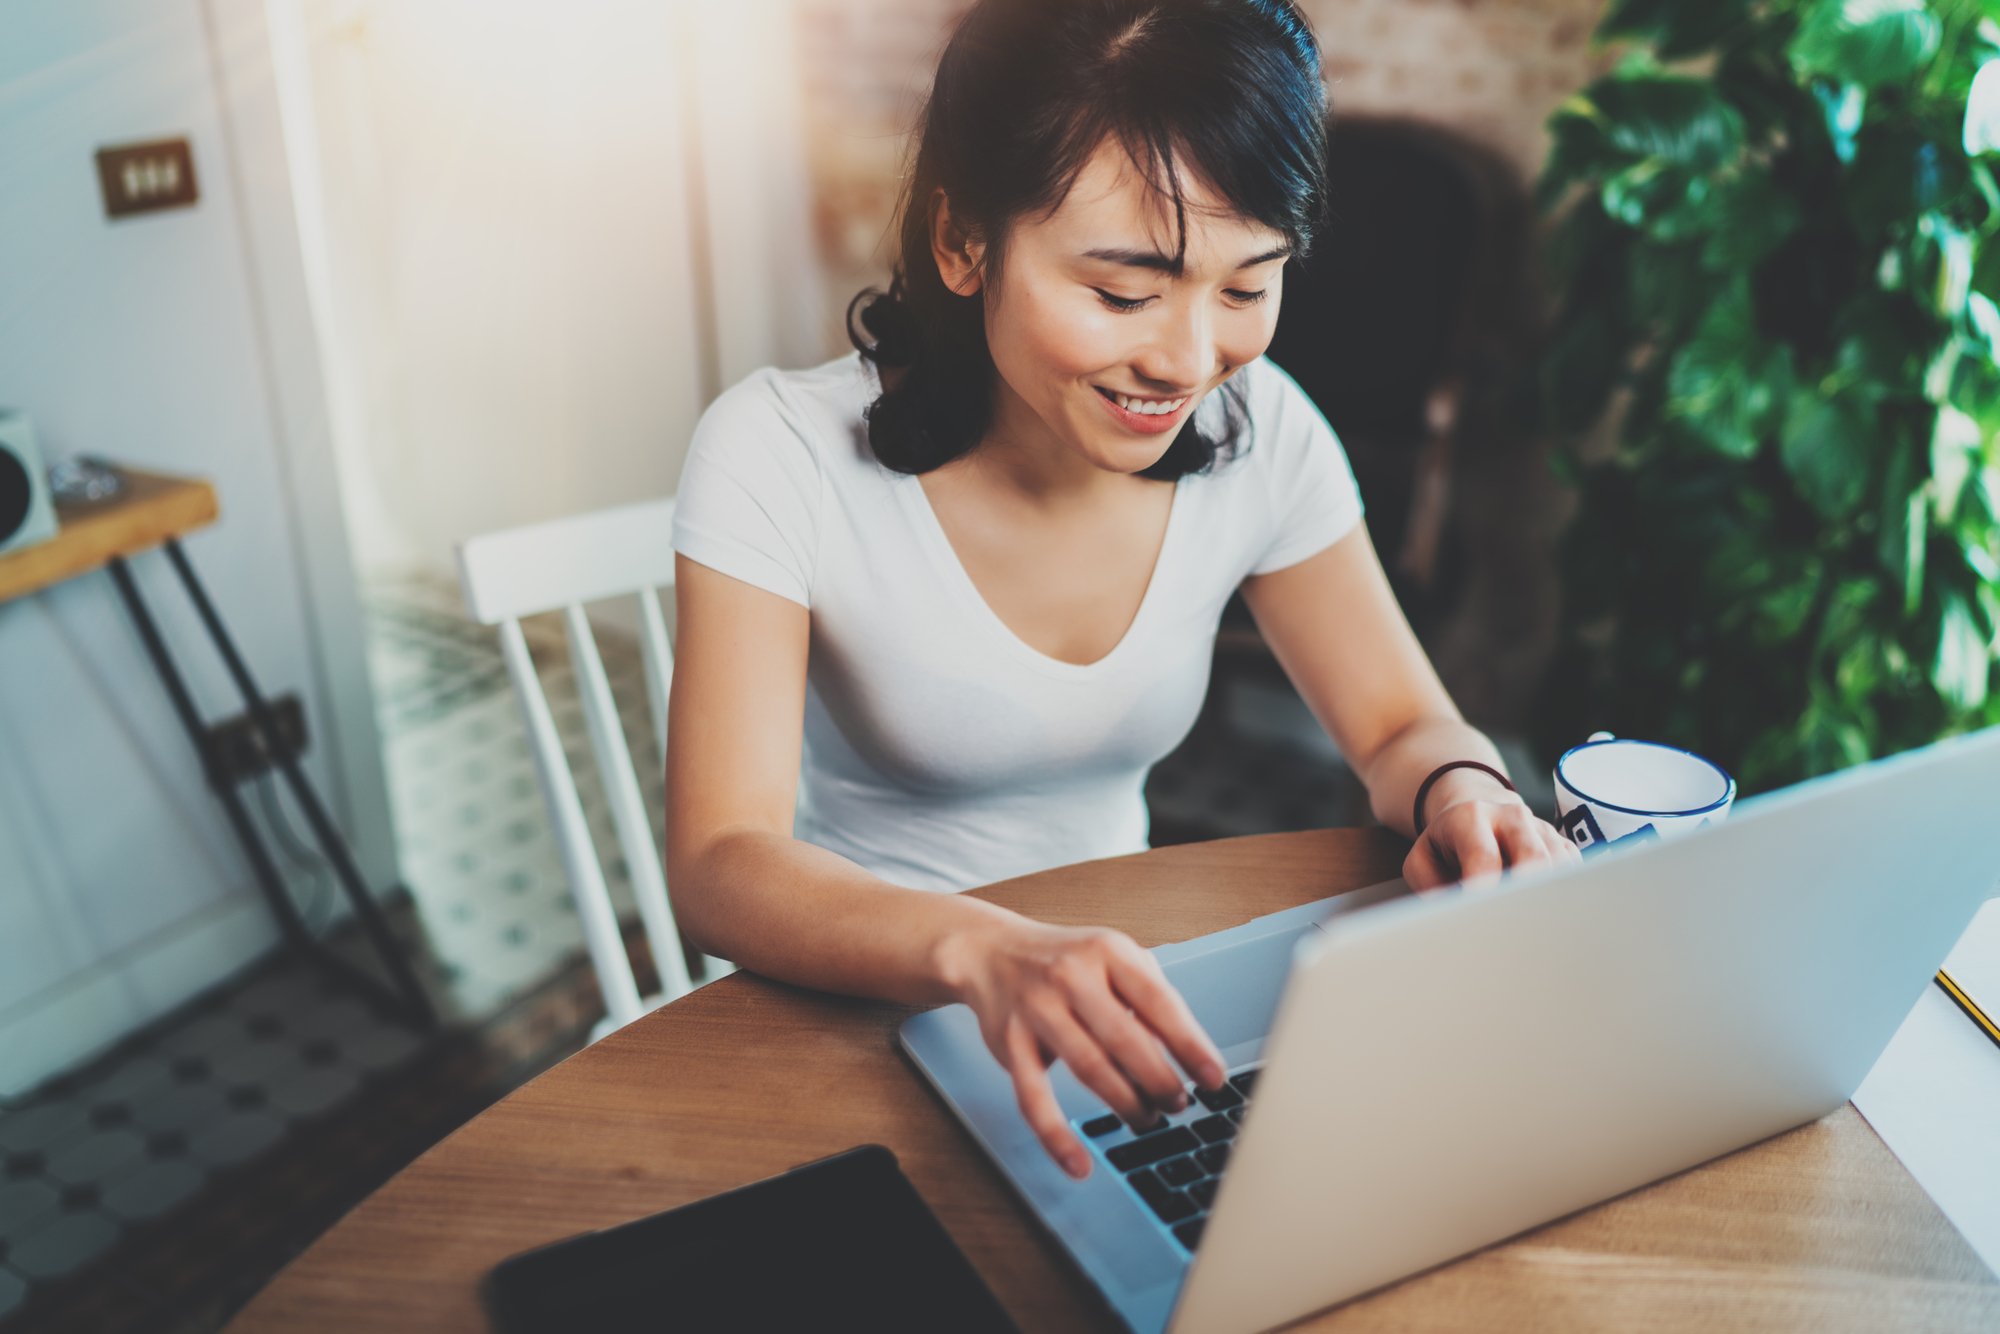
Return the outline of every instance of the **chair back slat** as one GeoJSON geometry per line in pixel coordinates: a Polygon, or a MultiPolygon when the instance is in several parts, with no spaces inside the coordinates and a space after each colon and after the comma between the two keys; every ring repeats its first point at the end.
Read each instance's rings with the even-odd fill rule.
{"type": "Polygon", "coordinates": [[[458,547],[466,600],[474,618],[482,624],[522,618],[574,604],[626,596],[638,589],[672,587],[674,568],[672,537],[674,498],[666,497],[466,538],[458,547]]]}
{"type": "Polygon", "coordinates": [[[659,591],[654,588],[641,589],[638,597],[640,608],[640,639],[643,666],[652,718],[655,746],[654,762],[663,766],[666,754],[667,713],[673,666],[673,657],[660,606],[659,591]]]}
{"type": "MultiPolygon", "coordinates": [[[[655,753],[645,761],[663,769],[673,657],[659,601],[674,585],[672,496],[476,536],[459,543],[458,553],[466,603],[476,621],[499,626],[509,670],[529,725],[536,765],[607,1009],[591,1041],[693,987],[666,883],[655,822],[649,818],[596,639],[583,604],[637,595],[639,603],[639,637],[655,753]],[[520,618],[560,611],[596,765],[644,929],[658,966],[662,990],[657,996],[639,997],[578,791],[525,644],[520,618]]],[[[702,955],[702,975],[707,980],[734,970],[731,964],[702,955]]]]}
{"type": "Polygon", "coordinates": [[[503,656],[523,713],[533,759],[545,802],[551,814],[560,853],[611,1026],[622,1026],[643,1013],[641,999],[565,753],[518,620],[506,619],[498,626],[503,656]]]}
{"type": "Polygon", "coordinates": [[[617,709],[589,622],[580,605],[564,608],[564,623],[584,714],[602,783],[641,919],[658,969],[662,994],[669,999],[686,993],[692,986],[678,929],[666,893],[662,865],[617,709]]]}

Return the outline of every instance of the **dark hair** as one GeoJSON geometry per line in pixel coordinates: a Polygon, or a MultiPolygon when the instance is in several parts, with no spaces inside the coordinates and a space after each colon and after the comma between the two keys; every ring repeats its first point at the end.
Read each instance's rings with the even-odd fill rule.
{"type": "MultiPolygon", "coordinates": [[[[1290,0],[979,0],[952,33],[920,115],[914,154],[895,213],[898,248],[890,290],[863,289],[847,307],[847,332],[858,351],[875,365],[908,369],[865,413],[871,447],[883,465],[902,473],[924,473],[972,450],[991,425],[996,369],[984,336],[984,294],[997,286],[1009,224],[1030,211],[1053,214],[1096,147],[1110,136],[1123,146],[1151,191],[1172,201],[1178,234],[1174,263],[1185,259],[1186,215],[1182,184],[1188,163],[1241,214],[1282,233],[1301,260],[1326,212],[1326,98],[1315,37],[1290,0]],[[985,243],[980,291],[963,297],[944,286],[931,249],[932,198],[942,186],[957,217],[985,243]],[[859,321],[874,338],[866,344],[854,329],[855,307],[866,299],[859,321]]],[[[1165,481],[1204,471],[1238,450],[1246,416],[1240,382],[1224,384],[1224,431],[1211,441],[1189,416],[1164,456],[1140,475],[1165,481]]]]}

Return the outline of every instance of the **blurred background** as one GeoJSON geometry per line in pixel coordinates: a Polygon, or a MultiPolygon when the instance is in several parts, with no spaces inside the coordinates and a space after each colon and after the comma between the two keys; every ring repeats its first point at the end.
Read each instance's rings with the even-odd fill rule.
{"type": "MultiPolygon", "coordinates": [[[[0,409],[0,442],[41,466],[89,457],[210,482],[221,514],[185,546],[263,691],[298,719],[291,743],[436,1020],[414,1019],[285,936],[110,580],[96,573],[0,600],[0,1329],[210,1330],[371,1188],[472,1113],[584,1043],[604,1011],[497,638],[466,611],[453,551],[468,536],[674,492],[692,424],[715,394],[760,366],[806,367],[849,351],[840,316],[858,288],[888,282],[889,221],[913,119],[958,0],[595,0],[575,6],[460,0],[12,0],[0,22],[0,409]],[[160,199],[114,217],[114,195],[158,185],[160,199]]],[[[1291,271],[1273,356],[1316,398],[1348,448],[1396,591],[1464,712],[1498,741],[1530,801],[1546,814],[1552,756],[1601,726],[1709,750],[1756,790],[1993,720],[2000,627],[2000,318],[1989,137],[1966,98],[2000,38],[1971,5],[1523,0],[1304,0],[1325,55],[1336,219],[1313,264],[1291,271]]],[[[1366,798],[1235,604],[1225,619],[1204,717],[1148,782],[1155,843],[1368,821],[1366,798]]],[[[317,950],[377,974],[382,964],[296,791],[264,755],[229,780],[317,950]]],[[[558,622],[523,624],[626,927],[634,906],[558,622]]],[[[206,720],[245,710],[158,554],[130,562],[206,720]]],[[[659,767],[632,611],[592,609],[648,809],[659,811],[659,767]]]]}

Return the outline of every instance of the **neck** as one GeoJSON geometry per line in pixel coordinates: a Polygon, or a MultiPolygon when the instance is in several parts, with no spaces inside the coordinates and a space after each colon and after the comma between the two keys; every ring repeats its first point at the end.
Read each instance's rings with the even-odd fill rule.
{"type": "Polygon", "coordinates": [[[1102,469],[1065,443],[1001,377],[996,387],[994,421],[979,445],[967,457],[967,462],[1037,507],[1054,509],[1091,505],[1112,492],[1128,490],[1132,481],[1127,475],[1102,469]]]}

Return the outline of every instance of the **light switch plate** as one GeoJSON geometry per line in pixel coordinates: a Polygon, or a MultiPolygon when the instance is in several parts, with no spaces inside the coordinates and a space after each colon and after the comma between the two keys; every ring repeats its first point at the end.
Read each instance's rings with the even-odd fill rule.
{"type": "Polygon", "coordinates": [[[199,197],[189,141],[184,136],[147,142],[99,148],[95,156],[107,217],[113,218],[193,205],[199,197]]]}

